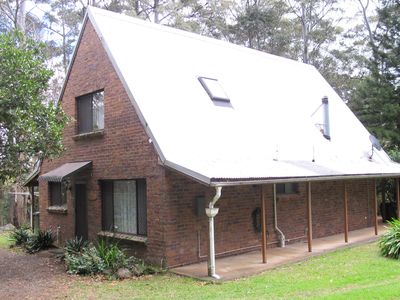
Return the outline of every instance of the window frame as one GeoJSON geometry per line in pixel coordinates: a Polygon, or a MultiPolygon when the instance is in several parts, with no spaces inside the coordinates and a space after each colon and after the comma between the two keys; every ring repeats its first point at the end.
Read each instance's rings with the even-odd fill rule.
{"type": "Polygon", "coordinates": [[[288,182],[286,183],[277,183],[276,186],[276,194],[279,195],[295,195],[299,194],[299,183],[297,182],[288,182]],[[282,190],[279,186],[283,187],[283,192],[282,190]],[[291,188],[287,188],[290,184],[291,188]]]}
{"type": "Polygon", "coordinates": [[[112,179],[100,180],[100,184],[102,212],[102,232],[114,232],[117,234],[136,236],[147,237],[147,183],[146,179],[142,178],[137,178],[133,179],[112,179]],[[127,232],[116,230],[115,226],[114,201],[114,192],[115,182],[119,181],[134,181],[136,188],[136,233],[127,232]],[[106,191],[105,184],[110,184],[111,189],[106,191]],[[141,228],[141,222],[145,222],[144,228],[141,228]],[[106,193],[109,193],[110,198],[106,199],[106,193]],[[144,215],[140,215],[140,211],[142,211],[144,215]],[[111,216],[111,221],[105,218],[110,218],[111,216]],[[140,200],[139,197],[145,197],[140,200]],[[108,200],[112,203],[107,203],[108,200]]]}
{"type": "Polygon", "coordinates": [[[64,190],[63,191],[64,187],[62,183],[63,182],[48,182],[48,191],[49,207],[61,207],[66,205],[67,203],[66,194],[64,190]],[[59,194],[59,200],[58,198],[56,202],[55,203],[54,194],[59,194]],[[53,190],[56,186],[58,190],[58,191],[53,192],[53,190]]]}
{"type": "Polygon", "coordinates": [[[98,132],[103,131],[105,126],[105,121],[104,102],[105,96],[104,89],[100,89],[86,94],[81,95],[75,98],[76,106],[76,115],[77,125],[76,130],[78,135],[83,135],[98,132]],[[102,118],[103,116],[103,124],[102,128],[99,128],[95,129],[94,126],[94,109],[93,105],[94,95],[99,94],[102,93],[103,111],[102,118]],[[80,115],[80,102],[89,97],[90,97],[90,111],[89,115],[84,118],[90,118],[90,129],[86,131],[84,131],[81,127],[84,122],[82,122],[82,118],[80,115]]]}

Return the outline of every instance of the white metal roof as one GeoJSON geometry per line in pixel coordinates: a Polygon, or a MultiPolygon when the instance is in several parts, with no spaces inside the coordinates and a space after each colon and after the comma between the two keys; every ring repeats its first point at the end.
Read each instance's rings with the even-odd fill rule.
{"type": "Polygon", "coordinates": [[[207,184],[221,184],[233,182],[298,179],[338,178],[346,176],[400,176],[400,166],[391,161],[384,151],[375,150],[371,161],[371,145],[368,132],[341,99],[313,66],[220,41],[95,8],[89,7],[88,15],[98,34],[143,123],[157,150],[161,160],[165,165],[207,184]],[[230,106],[215,105],[199,81],[198,77],[216,78],[230,99],[230,106]],[[331,142],[325,139],[314,124],[322,122],[321,98],[326,95],[329,99],[331,142]]]}

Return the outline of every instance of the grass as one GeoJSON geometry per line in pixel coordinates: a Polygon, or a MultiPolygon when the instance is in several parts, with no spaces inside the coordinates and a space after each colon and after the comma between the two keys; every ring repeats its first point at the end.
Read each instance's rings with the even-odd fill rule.
{"type": "Polygon", "coordinates": [[[12,243],[9,239],[9,234],[7,233],[0,233],[0,248],[2,249],[6,249],[10,248],[10,247],[12,243]]]}
{"type": "Polygon", "coordinates": [[[376,243],[340,250],[299,263],[286,266],[255,276],[235,281],[220,283],[207,283],[188,278],[180,277],[169,273],[140,279],[111,282],[105,281],[98,281],[90,279],[77,281],[72,289],[70,297],[74,299],[209,299],[398,299],[400,295],[400,261],[384,258],[379,255],[376,243]]]}

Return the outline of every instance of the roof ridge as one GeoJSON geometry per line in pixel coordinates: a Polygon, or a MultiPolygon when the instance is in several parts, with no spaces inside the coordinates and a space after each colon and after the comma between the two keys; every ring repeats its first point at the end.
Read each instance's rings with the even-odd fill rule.
{"type": "Polygon", "coordinates": [[[152,30],[162,31],[166,33],[183,36],[189,38],[200,41],[206,43],[210,43],[223,48],[229,47],[233,50],[236,50],[242,52],[251,52],[259,56],[280,61],[285,61],[286,63],[290,63],[304,67],[306,66],[311,68],[315,68],[312,65],[303,63],[303,62],[269,53],[259,50],[236,44],[228,41],[222,40],[196,33],[177,28],[172,27],[167,25],[159,24],[144,20],[134,16],[131,16],[91,6],[88,6],[89,18],[90,18],[91,13],[100,14],[109,18],[113,18],[122,21],[132,23],[136,25],[145,27],[152,30]]]}

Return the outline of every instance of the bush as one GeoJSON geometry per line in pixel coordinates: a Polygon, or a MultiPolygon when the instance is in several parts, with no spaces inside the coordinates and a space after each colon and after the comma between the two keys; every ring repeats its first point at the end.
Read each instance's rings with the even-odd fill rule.
{"type": "Polygon", "coordinates": [[[75,239],[68,242],[65,248],[65,261],[68,273],[73,274],[87,275],[102,274],[108,276],[110,279],[119,277],[117,274],[119,269],[124,268],[128,269],[133,275],[138,276],[157,273],[159,269],[148,265],[142,260],[132,257],[127,258],[123,251],[118,246],[116,243],[100,240],[96,246],[87,244],[83,245],[75,239]]]}
{"type": "Polygon", "coordinates": [[[396,259],[400,259],[400,220],[396,219],[392,219],[391,221],[388,221],[389,226],[388,227],[388,231],[381,237],[379,241],[379,245],[380,251],[383,256],[392,258],[396,259]]]}
{"type": "Polygon", "coordinates": [[[120,249],[116,243],[107,243],[103,240],[100,240],[98,243],[96,248],[98,252],[99,257],[103,260],[104,264],[106,270],[112,274],[116,273],[119,268],[127,267],[127,259],[125,255],[121,249],[120,249]]]}
{"type": "Polygon", "coordinates": [[[89,242],[85,240],[81,237],[76,237],[72,239],[67,241],[65,246],[64,249],[68,254],[76,254],[80,253],[86,248],[89,246],[89,242]]]}
{"type": "Polygon", "coordinates": [[[21,228],[16,228],[10,233],[10,237],[9,238],[15,245],[16,246],[25,246],[27,243],[31,235],[32,234],[30,230],[24,227],[19,227],[21,228]]]}
{"type": "Polygon", "coordinates": [[[65,262],[67,267],[67,271],[69,274],[90,275],[101,273],[105,271],[105,266],[102,260],[98,254],[98,250],[92,246],[83,248],[81,252],[70,253],[66,252],[65,258],[65,262]]]}
{"type": "Polygon", "coordinates": [[[47,249],[51,247],[54,241],[51,230],[44,230],[46,231],[39,230],[38,232],[30,236],[30,237],[25,245],[25,247],[28,253],[35,253],[41,250],[43,250],[47,249]]]}

